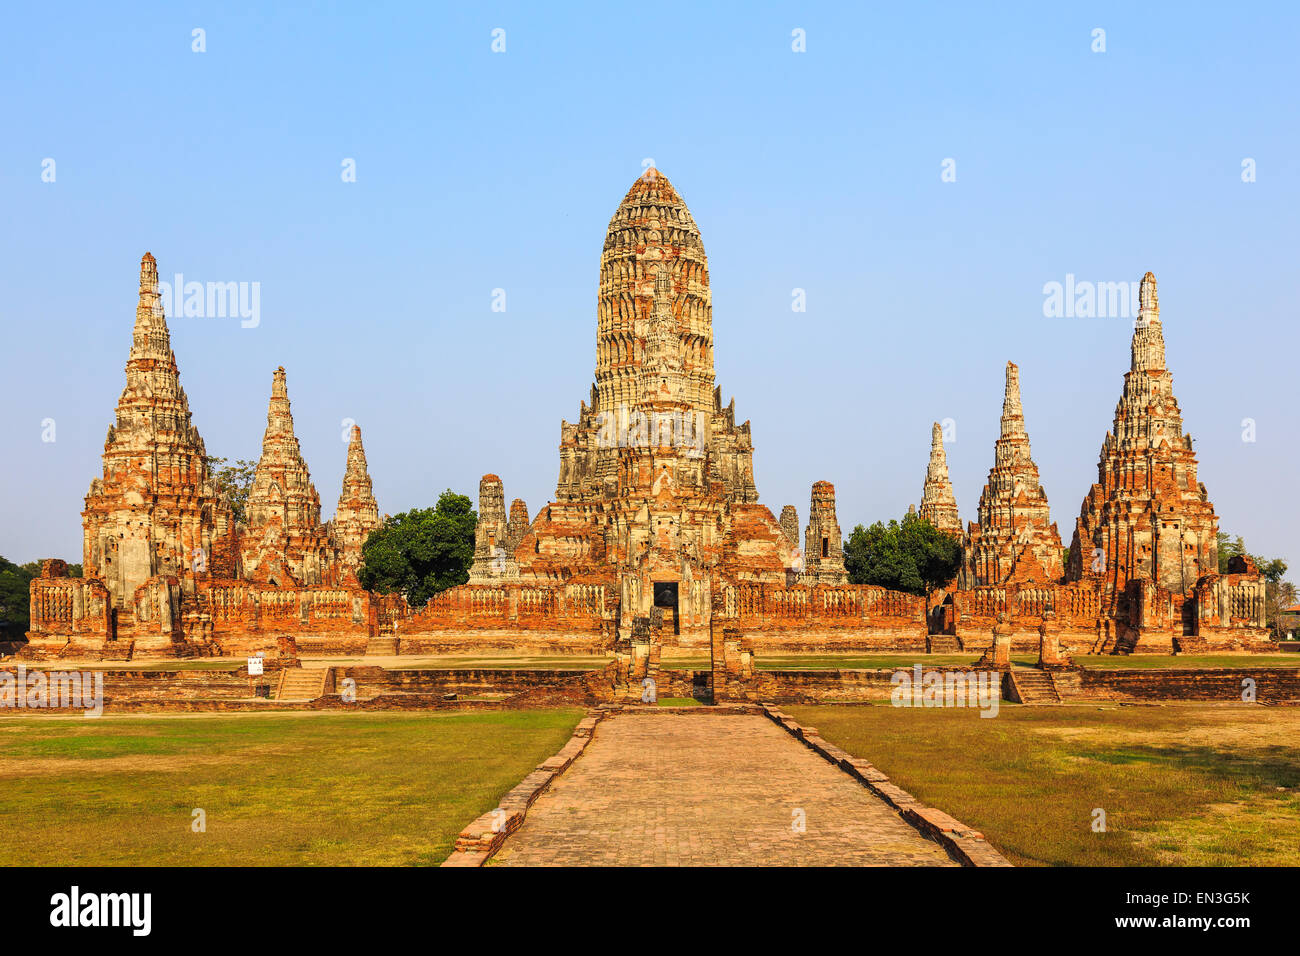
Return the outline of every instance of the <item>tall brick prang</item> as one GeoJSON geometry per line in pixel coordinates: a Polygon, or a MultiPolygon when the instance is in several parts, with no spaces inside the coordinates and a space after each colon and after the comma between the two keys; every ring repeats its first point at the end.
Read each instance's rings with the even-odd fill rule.
{"type": "Polygon", "coordinates": [[[221,540],[231,532],[231,514],[218,497],[205,465],[206,446],[192,422],[187,396],[182,388],[158,289],[158,273],[155,258],[146,252],[140,263],[139,295],[124,388],[104,444],[102,477],[92,481],[83,512],[83,572],[86,578],[99,578],[107,589],[112,610],[111,633],[151,622],[154,643],[161,646],[180,640],[181,594],[193,594],[198,580],[212,573],[212,562],[230,562],[221,540]]]}
{"type": "Polygon", "coordinates": [[[1056,526],[1051,520],[1047,496],[1040,483],[1038,469],[1032,458],[1021,402],[1019,370],[1015,363],[1007,362],[1000,436],[995,444],[995,461],[978,505],[978,521],[969,525],[958,584],[964,589],[982,586],[1002,586],[1012,583],[1052,584],[1061,580],[1063,574],[1060,537],[1056,526]]]}
{"type": "Polygon", "coordinates": [[[932,428],[932,446],[919,511],[920,515],[940,530],[959,536],[962,530],[946,460],[941,426],[936,421],[932,428]]]}
{"type": "Polygon", "coordinates": [[[374,496],[371,478],[369,474],[360,426],[353,425],[348,447],[346,468],[343,483],[334,518],[330,524],[331,533],[339,554],[339,564],[342,580],[355,584],[362,561],[362,550],[369,533],[380,525],[378,504],[374,496]]]}
{"type": "Polygon", "coordinates": [[[1168,650],[1170,631],[1176,637],[1195,637],[1200,632],[1199,616],[1206,627],[1228,626],[1234,618],[1242,628],[1263,628],[1261,583],[1243,568],[1228,591],[1209,601],[1210,593],[1225,586],[1218,579],[1217,516],[1197,473],[1197,459],[1172,388],[1172,375],[1167,367],[1156,280],[1148,271],[1140,284],[1139,314],[1131,340],[1131,361],[1116,408],[1113,427],[1103,441],[1098,464],[1098,480],[1083,501],[1072,542],[1068,572],[1069,580],[1095,582],[1101,591],[1103,609],[1115,623],[1114,641],[1121,647],[1135,646],[1145,630],[1154,650],[1168,650]],[[1198,609],[1193,593],[1203,577],[1207,596],[1198,609]],[[1154,611],[1170,607],[1172,620],[1164,623],[1154,611]]]}
{"type": "Polygon", "coordinates": [[[295,434],[284,367],[278,367],[274,372],[261,453],[247,500],[247,534],[241,547],[244,575],[250,580],[272,584],[298,584],[315,585],[335,582],[335,547],[321,521],[321,504],[295,434]]]}

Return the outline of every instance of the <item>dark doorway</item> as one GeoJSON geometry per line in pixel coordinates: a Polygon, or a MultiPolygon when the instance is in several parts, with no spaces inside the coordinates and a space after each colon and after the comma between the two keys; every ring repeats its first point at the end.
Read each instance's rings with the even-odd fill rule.
{"type": "Polygon", "coordinates": [[[653,586],[654,592],[654,606],[662,609],[666,612],[671,609],[674,635],[680,634],[678,606],[678,584],[674,582],[655,582],[653,586]]]}

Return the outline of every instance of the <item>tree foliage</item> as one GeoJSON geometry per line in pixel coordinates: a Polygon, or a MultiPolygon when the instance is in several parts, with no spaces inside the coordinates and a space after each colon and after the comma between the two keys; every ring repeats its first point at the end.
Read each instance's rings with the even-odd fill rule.
{"type": "Polygon", "coordinates": [[[468,581],[468,571],[473,561],[476,517],[470,498],[448,490],[440,495],[436,507],[429,509],[414,509],[389,518],[383,525],[370,533],[363,547],[363,565],[358,576],[363,587],[383,593],[401,593],[411,607],[422,607],[435,594],[468,581]]]}
{"type": "Polygon", "coordinates": [[[256,470],[257,462],[239,459],[232,465],[228,463],[228,458],[208,456],[204,460],[209,473],[213,480],[219,495],[229,507],[236,522],[244,522],[246,518],[246,504],[256,470]]]}
{"type": "Polygon", "coordinates": [[[851,583],[875,585],[926,597],[951,582],[961,564],[961,545],[955,537],[936,528],[926,518],[910,513],[900,521],[892,520],[886,525],[878,521],[868,528],[860,524],[854,528],[844,546],[844,559],[851,583]]]}

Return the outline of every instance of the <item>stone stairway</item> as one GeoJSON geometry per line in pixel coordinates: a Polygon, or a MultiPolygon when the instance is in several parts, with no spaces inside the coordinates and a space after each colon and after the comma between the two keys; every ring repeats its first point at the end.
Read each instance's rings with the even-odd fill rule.
{"type": "Polygon", "coordinates": [[[323,696],[329,668],[313,668],[294,667],[281,669],[275,700],[288,701],[309,701],[323,696]]]}
{"type": "Polygon", "coordinates": [[[1172,638],[1176,655],[1204,654],[1209,652],[1209,647],[1204,638],[1188,635],[1180,635],[1172,638]]]}
{"type": "Polygon", "coordinates": [[[1012,675],[1016,691],[1022,704],[1053,704],[1062,702],[1051,673],[1033,668],[1013,668],[1012,675]]]}
{"type": "Polygon", "coordinates": [[[939,634],[932,634],[927,636],[927,653],[934,654],[956,654],[961,652],[961,647],[955,635],[939,634]]]}
{"type": "Polygon", "coordinates": [[[365,656],[396,656],[399,651],[399,638],[390,634],[369,637],[365,651],[365,656]]]}

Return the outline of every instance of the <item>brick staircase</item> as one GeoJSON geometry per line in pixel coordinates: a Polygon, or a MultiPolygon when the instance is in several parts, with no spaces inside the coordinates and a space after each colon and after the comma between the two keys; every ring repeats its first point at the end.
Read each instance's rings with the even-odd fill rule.
{"type": "Polygon", "coordinates": [[[129,661],[133,658],[134,640],[118,639],[120,640],[107,641],[102,645],[99,655],[100,661],[117,661],[122,662],[129,661]]]}
{"type": "Polygon", "coordinates": [[[939,634],[932,634],[927,636],[927,653],[934,654],[955,654],[960,653],[962,649],[955,635],[939,634]]]}
{"type": "Polygon", "coordinates": [[[1051,673],[1033,668],[1012,668],[1012,676],[1017,694],[1022,704],[1051,704],[1060,703],[1061,699],[1051,673]]]}
{"type": "Polygon", "coordinates": [[[1189,635],[1183,636],[1173,636],[1175,654],[1180,655],[1209,653],[1209,646],[1203,638],[1189,635]]]}
{"type": "Polygon", "coordinates": [[[380,635],[369,637],[367,643],[365,651],[365,656],[396,656],[399,652],[399,638],[391,635],[380,635]]]}
{"type": "Polygon", "coordinates": [[[323,696],[330,668],[314,668],[293,667],[281,669],[275,700],[290,701],[309,701],[323,696]]]}

